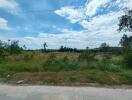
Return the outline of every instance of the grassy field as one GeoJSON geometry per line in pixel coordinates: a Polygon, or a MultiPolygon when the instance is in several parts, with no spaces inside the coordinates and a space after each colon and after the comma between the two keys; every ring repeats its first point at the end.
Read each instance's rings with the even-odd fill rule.
{"type": "Polygon", "coordinates": [[[3,82],[7,82],[12,83],[10,82],[16,83],[21,80],[23,80],[23,83],[34,84],[46,84],[51,85],[49,84],[56,85],[63,85],[63,84],[67,85],[82,84],[95,83],[111,85],[119,85],[124,84],[131,85],[132,83],[132,70],[125,67],[122,63],[123,56],[122,55],[118,55],[107,53],[91,53],[87,52],[83,53],[75,53],[69,52],[65,53],[57,52],[51,53],[31,52],[27,52],[17,55],[12,55],[0,58],[0,80],[3,82]]]}

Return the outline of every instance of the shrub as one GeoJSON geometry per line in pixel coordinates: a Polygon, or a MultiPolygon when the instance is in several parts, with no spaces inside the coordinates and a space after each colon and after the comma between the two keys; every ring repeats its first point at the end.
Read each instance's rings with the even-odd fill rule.
{"type": "Polygon", "coordinates": [[[74,82],[78,80],[77,79],[75,76],[70,76],[69,79],[70,82],[74,82]]]}
{"type": "Polygon", "coordinates": [[[51,57],[51,56],[42,64],[44,65],[42,65],[44,70],[47,71],[51,71],[55,72],[62,71],[71,71],[80,69],[80,66],[78,61],[76,60],[70,60],[66,57],[61,58],[51,57]]]}
{"type": "MultiPolygon", "coordinates": [[[[116,72],[117,72],[121,71],[120,67],[112,63],[104,63],[100,62],[102,63],[98,63],[98,69],[105,71],[116,72]]],[[[96,68],[97,68],[97,67],[96,66],[96,68]]]]}
{"type": "Polygon", "coordinates": [[[61,70],[62,68],[62,67],[59,61],[57,60],[47,60],[45,63],[44,61],[43,68],[46,72],[47,71],[57,72],[61,70]]]}
{"type": "Polygon", "coordinates": [[[61,70],[62,68],[60,60],[53,54],[51,54],[43,64],[44,65],[42,65],[44,70],[47,71],[51,71],[56,72],[61,70]]]}
{"type": "Polygon", "coordinates": [[[132,52],[128,53],[124,56],[123,63],[127,68],[131,68],[132,70],[132,52]]]}
{"type": "Polygon", "coordinates": [[[88,63],[89,68],[88,66],[87,68],[93,69],[97,69],[105,71],[117,72],[121,70],[120,69],[119,65],[113,62],[112,62],[110,57],[106,55],[103,55],[103,58],[101,60],[91,61],[88,63]]]}
{"type": "Polygon", "coordinates": [[[127,71],[122,71],[121,76],[127,80],[129,84],[130,83],[131,85],[132,81],[132,76],[131,72],[127,71]]]}

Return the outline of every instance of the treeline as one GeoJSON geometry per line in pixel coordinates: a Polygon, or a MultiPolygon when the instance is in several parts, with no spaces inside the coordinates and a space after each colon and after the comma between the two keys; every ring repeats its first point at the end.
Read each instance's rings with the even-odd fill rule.
{"type": "Polygon", "coordinates": [[[58,51],[63,52],[77,52],[80,51],[76,48],[71,48],[63,46],[62,45],[58,51]]]}
{"type": "Polygon", "coordinates": [[[71,48],[71,47],[62,46],[61,45],[59,49],[49,49],[45,48],[48,46],[46,45],[48,44],[44,43],[44,48],[36,50],[26,50],[26,46],[24,45],[22,48],[19,44],[19,41],[17,40],[12,40],[14,41],[9,40],[6,42],[0,40],[0,55],[14,54],[18,54],[22,52],[23,50],[30,51],[35,51],[50,52],[86,52],[84,51],[93,52],[106,52],[117,53],[121,53],[125,52],[130,51],[132,50],[132,36],[128,36],[124,34],[121,39],[120,38],[119,45],[122,47],[112,47],[108,44],[104,42],[105,43],[103,43],[97,48],[89,49],[89,47],[87,47],[84,49],[71,48]]]}
{"type": "Polygon", "coordinates": [[[17,40],[12,40],[14,41],[8,40],[8,42],[5,42],[0,40],[0,56],[2,56],[10,54],[18,54],[22,52],[23,48],[21,46],[20,48],[19,41],[17,40]]]}

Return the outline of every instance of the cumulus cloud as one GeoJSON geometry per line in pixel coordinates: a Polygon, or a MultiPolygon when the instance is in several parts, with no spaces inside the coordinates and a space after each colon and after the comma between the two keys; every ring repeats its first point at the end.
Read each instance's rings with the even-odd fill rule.
{"type": "Polygon", "coordinates": [[[119,12],[110,12],[110,13],[97,16],[94,17],[90,20],[89,21],[85,20],[84,20],[81,22],[80,23],[84,28],[89,30],[92,31],[101,30],[101,29],[105,30],[108,28],[106,27],[111,28],[112,28],[113,24],[115,26],[116,25],[117,27],[118,22],[118,18],[124,13],[121,11],[119,12]]]}
{"type": "Polygon", "coordinates": [[[101,7],[106,5],[110,0],[91,0],[89,3],[89,0],[88,1],[85,6],[85,8],[86,12],[85,12],[87,16],[92,16],[96,14],[97,10],[101,7]]]}
{"type": "Polygon", "coordinates": [[[124,7],[129,8],[127,9],[132,9],[132,0],[125,0],[125,2],[121,5],[124,7]]]}
{"type": "Polygon", "coordinates": [[[17,14],[19,10],[20,10],[19,5],[15,0],[0,0],[0,9],[3,9],[9,12],[9,13],[16,14],[17,14]]]}
{"type": "Polygon", "coordinates": [[[55,13],[63,17],[65,17],[69,20],[70,20],[71,23],[75,23],[82,20],[85,16],[84,15],[81,9],[76,9],[73,7],[63,7],[60,9],[55,11],[55,13]]]}
{"type": "Polygon", "coordinates": [[[8,21],[5,19],[0,17],[0,29],[8,30],[9,29],[8,25],[8,21]]]}

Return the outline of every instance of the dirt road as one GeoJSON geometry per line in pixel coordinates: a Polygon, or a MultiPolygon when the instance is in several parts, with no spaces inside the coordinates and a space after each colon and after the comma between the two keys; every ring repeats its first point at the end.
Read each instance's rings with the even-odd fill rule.
{"type": "Polygon", "coordinates": [[[18,86],[4,85],[0,85],[0,100],[132,100],[132,89],[116,89],[104,88],[86,87],[62,87],[44,86],[18,86]]]}

